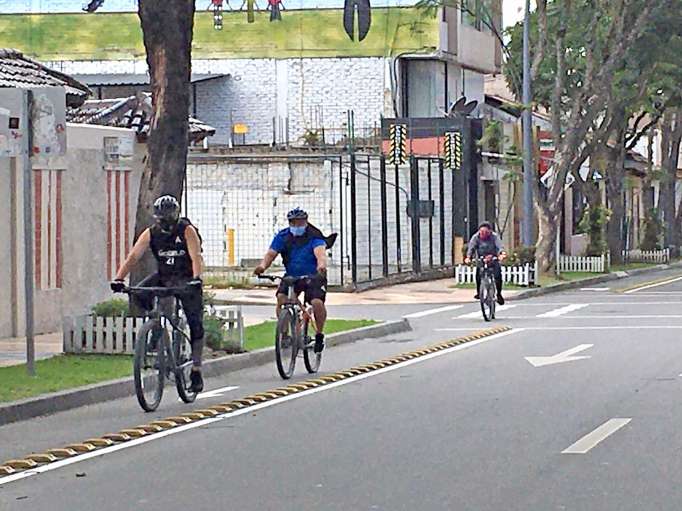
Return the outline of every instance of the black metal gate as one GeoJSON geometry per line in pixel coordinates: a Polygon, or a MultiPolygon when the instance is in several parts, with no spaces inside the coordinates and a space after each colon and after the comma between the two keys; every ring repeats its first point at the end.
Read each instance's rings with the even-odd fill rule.
{"type": "Polygon", "coordinates": [[[451,268],[453,264],[453,243],[455,234],[456,203],[455,199],[456,181],[454,171],[445,168],[443,159],[435,157],[413,157],[404,165],[390,165],[382,155],[351,154],[340,173],[341,235],[341,250],[344,267],[341,272],[341,285],[360,285],[388,278],[395,278],[400,275],[413,276],[451,268]]]}

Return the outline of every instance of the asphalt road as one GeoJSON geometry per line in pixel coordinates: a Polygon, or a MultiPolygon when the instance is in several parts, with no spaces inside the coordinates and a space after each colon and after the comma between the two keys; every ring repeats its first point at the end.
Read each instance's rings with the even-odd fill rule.
{"type": "MultiPolygon", "coordinates": [[[[670,272],[647,277],[681,279],[630,293],[615,291],[646,280],[642,277],[529,300],[511,302],[499,312],[495,324],[513,327],[511,332],[369,376],[360,381],[328,387],[236,417],[227,418],[138,445],[66,465],[29,478],[0,484],[0,509],[23,510],[213,510],[217,509],[268,510],[678,510],[682,501],[682,434],[678,432],[682,417],[682,275],[670,272]]],[[[0,427],[0,459],[18,456],[150,421],[130,398],[0,427]]],[[[414,332],[334,348],[325,352],[324,371],[341,369],[485,328],[474,303],[429,314],[447,304],[397,308],[390,313],[410,315],[414,332]]],[[[198,407],[282,385],[271,366],[243,371],[209,381],[209,389],[239,387],[205,399],[198,407]]],[[[167,394],[158,417],[189,410],[167,394]]]]}

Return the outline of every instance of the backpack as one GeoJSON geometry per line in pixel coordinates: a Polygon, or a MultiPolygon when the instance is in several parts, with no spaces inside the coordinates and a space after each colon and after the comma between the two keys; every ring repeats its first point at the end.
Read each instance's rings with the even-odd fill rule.
{"type": "Polygon", "coordinates": [[[324,236],[320,229],[309,223],[303,236],[295,237],[290,233],[286,236],[283,250],[280,254],[285,265],[288,264],[291,251],[293,247],[305,245],[311,238],[320,238],[324,240],[327,250],[332,248],[338,237],[338,233],[333,233],[328,236],[324,236]]]}

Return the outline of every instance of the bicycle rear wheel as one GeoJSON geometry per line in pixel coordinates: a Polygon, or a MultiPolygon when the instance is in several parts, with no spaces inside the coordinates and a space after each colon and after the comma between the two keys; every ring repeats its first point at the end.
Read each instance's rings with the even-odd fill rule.
{"type": "Polygon", "coordinates": [[[298,342],[296,328],[296,318],[291,309],[283,309],[280,313],[277,325],[275,342],[276,354],[276,363],[279,374],[284,379],[290,379],[294,372],[298,348],[298,342]]]}
{"type": "Polygon", "coordinates": [[[303,320],[302,334],[305,341],[306,347],[304,350],[304,363],[306,368],[309,373],[316,373],[319,369],[322,357],[322,353],[314,353],[314,342],[312,345],[309,335],[309,328],[310,324],[308,318],[303,320]]]}
{"type": "Polygon", "coordinates": [[[480,303],[483,317],[486,322],[491,321],[494,317],[494,293],[491,298],[491,287],[489,281],[489,276],[484,275],[482,279],[481,286],[479,293],[480,303]]]}
{"type": "Polygon", "coordinates": [[[137,333],[133,372],[137,400],[144,411],[151,412],[157,409],[160,403],[163,393],[165,373],[165,352],[164,347],[167,343],[168,333],[154,320],[146,322],[137,333]]]}
{"type": "MultiPolygon", "coordinates": [[[[191,391],[191,383],[190,374],[192,369],[193,363],[191,355],[191,343],[179,332],[174,332],[176,338],[172,344],[172,348],[174,351],[176,366],[174,369],[176,388],[180,399],[185,403],[193,403],[196,399],[198,393],[191,391]]],[[[188,328],[184,325],[185,334],[189,335],[188,328]]]]}

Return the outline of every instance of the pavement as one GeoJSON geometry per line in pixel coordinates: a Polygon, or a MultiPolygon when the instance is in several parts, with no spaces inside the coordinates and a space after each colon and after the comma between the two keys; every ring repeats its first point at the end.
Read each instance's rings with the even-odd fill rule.
{"type": "MultiPolygon", "coordinates": [[[[23,364],[26,362],[26,343],[25,338],[0,338],[0,367],[23,364]]],[[[56,332],[35,336],[35,345],[36,359],[42,359],[47,358],[63,352],[62,332],[56,332]]]]}
{"type": "MultiPolygon", "coordinates": [[[[682,387],[682,271],[657,272],[654,283],[647,285],[652,276],[641,276],[514,302],[499,309],[495,324],[512,330],[304,393],[294,398],[276,399],[249,410],[165,432],[143,442],[124,443],[91,457],[87,455],[44,466],[44,472],[18,480],[0,479],[0,509],[17,510],[203,510],[226,509],[255,510],[538,510],[620,511],[679,510],[682,499],[682,436],[679,432],[682,387]]],[[[282,386],[271,364],[208,379],[204,398],[192,406],[180,404],[170,388],[158,413],[143,414],[133,399],[122,399],[0,427],[0,460],[20,457],[205,406],[282,386]]],[[[321,375],[478,331],[492,324],[483,322],[476,303],[338,305],[357,315],[379,313],[409,319],[414,331],[331,348],[325,352],[321,375]]],[[[299,368],[294,382],[308,377],[299,368]]]]}
{"type": "MultiPolygon", "coordinates": [[[[376,304],[389,305],[455,303],[472,301],[473,289],[466,289],[456,288],[453,278],[426,281],[394,285],[365,291],[359,293],[331,292],[327,294],[327,304],[332,305],[371,305],[376,304]]],[[[247,305],[256,305],[275,304],[274,288],[264,287],[265,288],[209,290],[218,300],[247,305]]],[[[511,297],[521,293],[519,289],[509,290],[505,293],[511,297]]]]}

